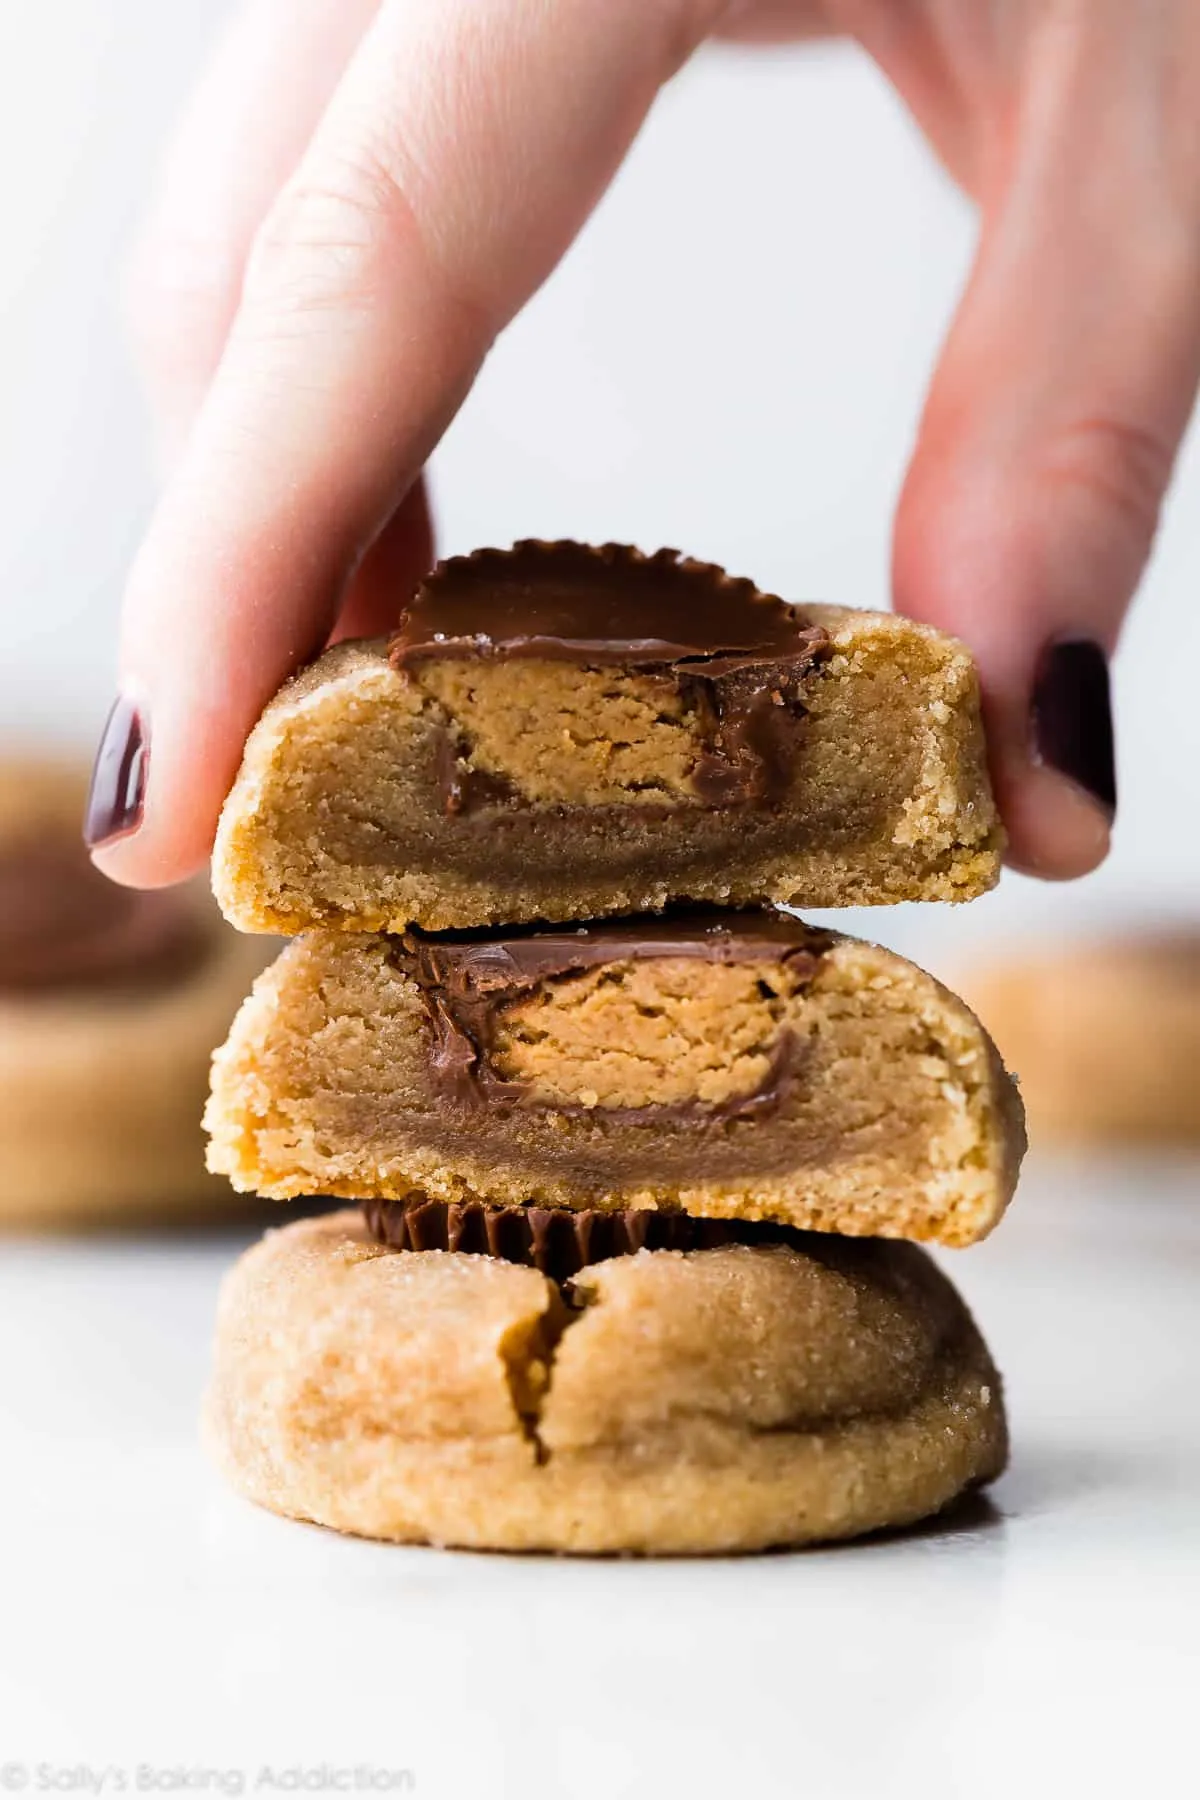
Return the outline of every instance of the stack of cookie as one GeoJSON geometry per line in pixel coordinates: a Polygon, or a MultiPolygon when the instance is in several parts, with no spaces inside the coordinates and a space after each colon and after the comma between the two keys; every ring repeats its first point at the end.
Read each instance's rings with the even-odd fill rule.
{"type": "Polygon", "coordinates": [[[918,1520],[1000,1472],[1006,1443],[999,1378],[955,1289],[911,1239],[965,1246],[991,1229],[1012,1194],[1024,1141],[1019,1101],[986,1033],[962,1002],[899,956],[776,911],[778,905],[973,898],[997,879],[1001,836],[987,783],[974,670],[961,645],[894,617],[789,605],[709,566],[612,547],[525,544],[442,563],[410,601],[394,640],[338,646],[282,691],[253,732],[218,834],[214,886],[230,919],[248,930],[301,933],[257,983],[215,1061],[208,1119],[211,1165],[240,1187],[283,1199],[323,1191],[361,1206],[271,1232],[229,1275],[222,1298],[207,1428],[217,1456],[238,1489],[270,1509],[372,1537],[515,1549],[700,1553],[812,1542],[918,1520]]]}

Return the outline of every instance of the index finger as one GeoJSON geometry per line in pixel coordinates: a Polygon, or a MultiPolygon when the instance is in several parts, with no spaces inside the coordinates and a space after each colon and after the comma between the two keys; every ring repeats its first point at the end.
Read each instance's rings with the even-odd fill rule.
{"type": "Polygon", "coordinates": [[[220,367],[131,574],[124,610],[119,701],[100,755],[88,831],[105,872],[136,885],[179,880],[204,861],[249,728],[283,678],[325,643],[350,576],[406,492],[464,396],[495,335],[553,267],[607,183],[661,85],[710,27],[719,0],[573,0],[531,12],[526,0],[387,0],[351,62],[297,170],[259,232],[220,367]]]}
{"type": "Polygon", "coordinates": [[[238,305],[250,244],[270,205],[303,154],[343,70],[379,4],[374,0],[249,0],[242,0],[229,22],[176,127],[134,253],[126,287],[126,309],[165,459],[177,455],[218,363],[238,305]]]}

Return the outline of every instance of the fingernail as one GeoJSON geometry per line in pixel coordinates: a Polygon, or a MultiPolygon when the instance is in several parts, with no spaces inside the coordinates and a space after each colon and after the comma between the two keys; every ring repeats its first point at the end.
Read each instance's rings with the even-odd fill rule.
{"type": "Polygon", "coordinates": [[[109,714],[98,749],[84,816],[83,836],[90,849],[135,832],[142,822],[148,755],[147,741],[139,712],[128,699],[119,695],[109,714]]]}
{"type": "Polygon", "coordinates": [[[1100,646],[1089,640],[1068,640],[1048,646],[1037,673],[1032,700],[1032,722],[1037,759],[1072,779],[1104,807],[1111,818],[1115,814],[1117,801],[1114,743],[1108,662],[1100,646]]]}

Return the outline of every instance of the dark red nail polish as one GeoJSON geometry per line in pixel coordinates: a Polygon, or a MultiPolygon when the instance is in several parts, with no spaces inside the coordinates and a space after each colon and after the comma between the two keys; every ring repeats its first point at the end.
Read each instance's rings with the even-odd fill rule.
{"type": "Polygon", "coordinates": [[[1105,808],[1110,817],[1115,814],[1117,799],[1114,742],[1108,663],[1102,648],[1090,640],[1070,640],[1053,644],[1046,649],[1036,677],[1032,702],[1033,739],[1039,759],[1075,781],[1105,808]]]}
{"type": "Polygon", "coordinates": [[[123,696],[118,696],[109,714],[98,749],[84,818],[83,836],[90,849],[135,832],[142,822],[149,746],[138,710],[123,696]]]}

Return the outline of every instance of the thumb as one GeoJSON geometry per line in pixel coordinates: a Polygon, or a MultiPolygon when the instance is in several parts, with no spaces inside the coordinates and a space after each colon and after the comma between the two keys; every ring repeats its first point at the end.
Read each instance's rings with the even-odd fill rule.
{"type": "MultiPolygon", "coordinates": [[[[897,516],[893,580],[898,609],[964,637],[979,662],[997,797],[1010,834],[1010,860],[1030,872],[1057,879],[1086,873],[1105,857],[1117,801],[1107,663],[1153,542],[1160,506],[1200,373],[1200,173],[1182,164],[1192,152],[1190,124],[1173,135],[1173,96],[1130,92],[1131,57],[1075,45],[1063,63],[1045,65],[1025,95],[1014,154],[995,204],[987,204],[977,264],[936,371],[897,516]]],[[[1194,115],[1200,80],[1176,84],[1194,115]]]]}

